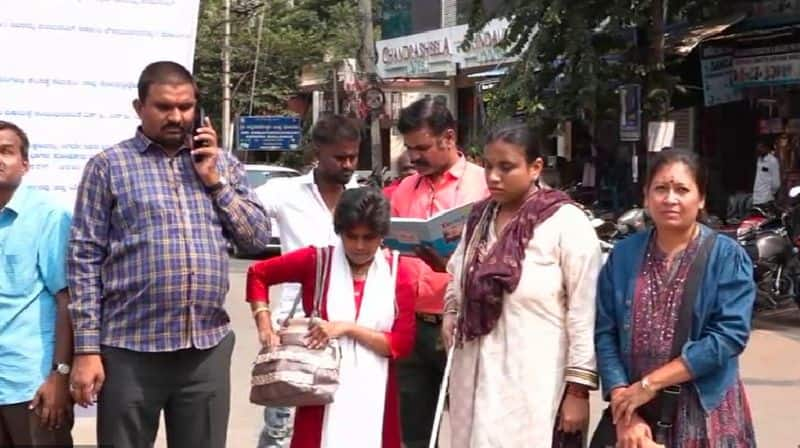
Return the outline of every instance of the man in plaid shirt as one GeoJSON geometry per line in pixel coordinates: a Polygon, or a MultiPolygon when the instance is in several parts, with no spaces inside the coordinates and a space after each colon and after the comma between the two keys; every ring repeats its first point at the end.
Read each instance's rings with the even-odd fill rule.
{"type": "Polygon", "coordinates": [[[217,136],[208,119],[192,136],[193,121],[198,109],[196,84],[187,69],[173,62],[156,62],[145,68],[140,77],[134,107],[142,122],[134,137],[97,154],[88,162],[78,191],[70,243],[68,272],[72,301],[70,308],[75,338],[72,385],[75,401],[84,406],[98,400],[98,444],[121,448],[153,445],[162,409],[165,413],[168,446],[200,448],[225,446],[230,397],[230,363],[234,340],[223,305],[228,289],[227,237],[245,251],[265,251],[270,236],[269,221],[261,204],[246,184],[243,165],[218,147],[217,136]]]}

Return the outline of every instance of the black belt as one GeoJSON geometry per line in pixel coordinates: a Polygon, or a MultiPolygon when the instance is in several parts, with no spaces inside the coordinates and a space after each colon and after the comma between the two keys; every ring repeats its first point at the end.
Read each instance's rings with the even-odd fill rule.
{"type": "Polygon", "coordinates": [[[417,319],[421,320],[426,323],[430,324],[437,325],[441,324],[443,320],[442,314],[423,313],[417,312],[416,315],[417,319]]]}

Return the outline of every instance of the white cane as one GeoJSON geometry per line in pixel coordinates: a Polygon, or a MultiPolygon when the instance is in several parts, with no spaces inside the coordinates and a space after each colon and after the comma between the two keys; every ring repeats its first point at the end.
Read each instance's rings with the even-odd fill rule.
{"type": "Polygon", "coordinates": [[[429,443],[428,448],[436,448],[438,440],[441,421],[448,390],[450,375],[453,359],[454,350],[456,343],[457,330],[453,335],[451,345],[448,351],[445,369],[443,379],[440,388],[432,431],[431,437],[429,443]]]}

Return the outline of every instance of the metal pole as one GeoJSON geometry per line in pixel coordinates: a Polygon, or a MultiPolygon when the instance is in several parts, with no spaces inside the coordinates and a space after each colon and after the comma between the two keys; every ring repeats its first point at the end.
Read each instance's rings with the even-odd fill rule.
{"type": "Polygon", "coordinates": [[[334,108],[334,114],[339,114],[340,112],[339,102],[338,81],[338,67],[334,66],[332,73],[332,85],[334,108]]]}
{"type": "Polygon", "coordinates": [[[251,85],[251,89],[249,103],[249,115],[253,115],[254,100],[258,71],[258,67],[260,55],[265,11],[263,8],[259,16],[258,24],[257,37],[256,50],[252,80],[251,85]]]}
{"type": "MultiPolygon", "coordinates": [[[[375,86],[377,83],[377,71],[374,58],[375,47],[373,31],[372,8],[372,4],[371,0],[359,0],[359,9],[361,17],[362,39],[361,61],[362,66],[368,77],[370,86],[375,86]]],[[[380,173],[383,167],[382,152],[382,148],[380,134],[380,111],[372,111],[371,116],[371,148],[372,170],[375,173],[380,173]]]]}
{"type": "Polygon", "coordinates": [[[231,12],[231,0],[225,0],[224,17],[225,24],[224,28],[223,59],[223,77],[222,82],[223,86],[222,115],[222,121],[221,125],[222,135],[222,146],[229,151],[233,150],[230,140],[231,107],[230,74],[230,55],[231,47],[230,43],[231,31],[230,10],[231,12]]]}

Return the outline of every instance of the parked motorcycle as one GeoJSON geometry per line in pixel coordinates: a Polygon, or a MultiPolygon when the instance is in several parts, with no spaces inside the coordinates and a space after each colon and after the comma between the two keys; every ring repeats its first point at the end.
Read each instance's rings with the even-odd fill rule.
{"type": "MultiPolygon", "coordinates": [[[[753,261],[754,277],[757,287],[755,312],[779,309],[793,302],[800,308],[800,262],[797,257],[800,252],[800,237],[798,225],[800,216],[800,204],[794,204],[784,211],[777,214],[760,211],[742,221],[737,231],[737,240],[753,261]]],[[[800,196],[800,187],[794,187],[788,195],[794,203],[800,196]]]]}
{"type": "Polygon", "coordinates": [[[608,219],[590,218],[599,240],[603,254],[603,262],[605,262],[608,256],[617,242],[632,234],[644,229],[649,221],[643,208],[633,208],[622,214],[616,221],[608,219]]]}

